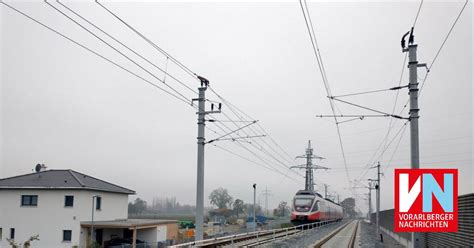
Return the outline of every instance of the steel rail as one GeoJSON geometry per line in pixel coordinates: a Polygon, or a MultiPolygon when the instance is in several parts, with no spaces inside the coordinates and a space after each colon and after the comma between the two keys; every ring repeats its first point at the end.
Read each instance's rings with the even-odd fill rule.
{"type": "Polygon", "coordinates": [[[334,231],[327,235],[323,238],[317,241],[312,245],[309,247],[320,248],[331,240],[339,233],[347,228],[351,228],[351,224],[355,222],[355,226],[352,231],[351,236],[347,245],[348,248],[353,248],[355,244],[355,241],[358,229],[359,221],[354,220],[345,224],[334,231]]]}
{"type": "Polygon", "coordinates": [[[253,246],[271,242],[275,239],[280,239],[284,238],[291,237],[299,233],[315,228],[319,228],[337,222],[335,219],[330,221],[326,221],[304,224],[292,227],[286,228],[282,228],[266,230],[237,234],[214,238],[180,244],[175,245],[170,247],[213,247],[220,246],[233,245],[240,246],[236,243],[245,242],[245,246],[251,247],[253,246]]]}

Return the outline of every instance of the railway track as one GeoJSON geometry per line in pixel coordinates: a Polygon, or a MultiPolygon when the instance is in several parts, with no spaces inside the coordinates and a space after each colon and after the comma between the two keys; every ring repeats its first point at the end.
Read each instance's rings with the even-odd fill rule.
{"type": "Polygon", "coordinates": [[[317,248],[340,247],[344,247],[353,248],[355,245],[355,241],[357,236],[359,225],[359,220],[353,220],[335,230],[321,239],[316,242],[309,247],[317,248]]]}
{"type": "Polygon", "coordinates": [[[171,247],[255,247],[270,243],[275,241],[289,238],[302,233],[308,230],[316,228],[320,228],[331,224],[337,221],[325,221],[323,222],[305,224],[288,228],[273,229],[240,234],[232,235],[216,238],[176,245],[171,247]]]}

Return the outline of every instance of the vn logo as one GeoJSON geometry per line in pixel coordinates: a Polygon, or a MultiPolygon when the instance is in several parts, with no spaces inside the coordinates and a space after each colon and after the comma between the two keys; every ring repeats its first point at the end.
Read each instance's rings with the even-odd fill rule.
{"type": "Polygon", "coordinates": [[[458,173],[457,169],[395,169],[395,199],[394,226],[395,232],[457,232],[458,228],[458,208],[457,204],[458,186],[458,173]]]}

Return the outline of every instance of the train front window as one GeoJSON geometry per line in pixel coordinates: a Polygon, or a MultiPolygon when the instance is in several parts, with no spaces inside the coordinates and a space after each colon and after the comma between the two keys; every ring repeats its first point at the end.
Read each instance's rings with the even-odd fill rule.
{"type": "Polygon", "coordinates": [[[318,211],[319,210],[319,206],[317,205],[319,205],[319,201],[316,201],[316,202],[313,207],[312,210],[312,212],[318,211]]]}
{"type": "Polygon", "coordinates": [[[313,200],[312,198],[296,198],[294,201],[294,207],[296,211],[303,212],[309,211],[311,208],[313,200]]]}

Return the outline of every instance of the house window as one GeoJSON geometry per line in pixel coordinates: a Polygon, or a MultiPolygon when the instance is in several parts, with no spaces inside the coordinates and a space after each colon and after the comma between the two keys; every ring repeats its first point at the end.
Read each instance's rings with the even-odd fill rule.
{"type": "Polygon", "coordinates": [[[65,201],[64,206],[67,207],[73,207],[74,203],[74,196],[68,195],[66,196],[65,197],[65,201]]]}
{"type": "Polygon", "coordinates": [[[10,239],[15,239],[15,228],[10,228],[10,239]]]}
{"type": "Polygon", "coordinates": [[[38,196],[36,195],[22,195],[21,201],[21,205],[24,206],[37,206],[38,198],[38,196]]]}
{"type": "Polygon", "coordinates": [[[101,210],[101,197],[96,197],[96,210],[101,210]]]}
{"type": "Polygon", "coordinates": [[[72,237],[72,231],[70,230],[63,230],[63,242],[70,242],[72,237]]]}

